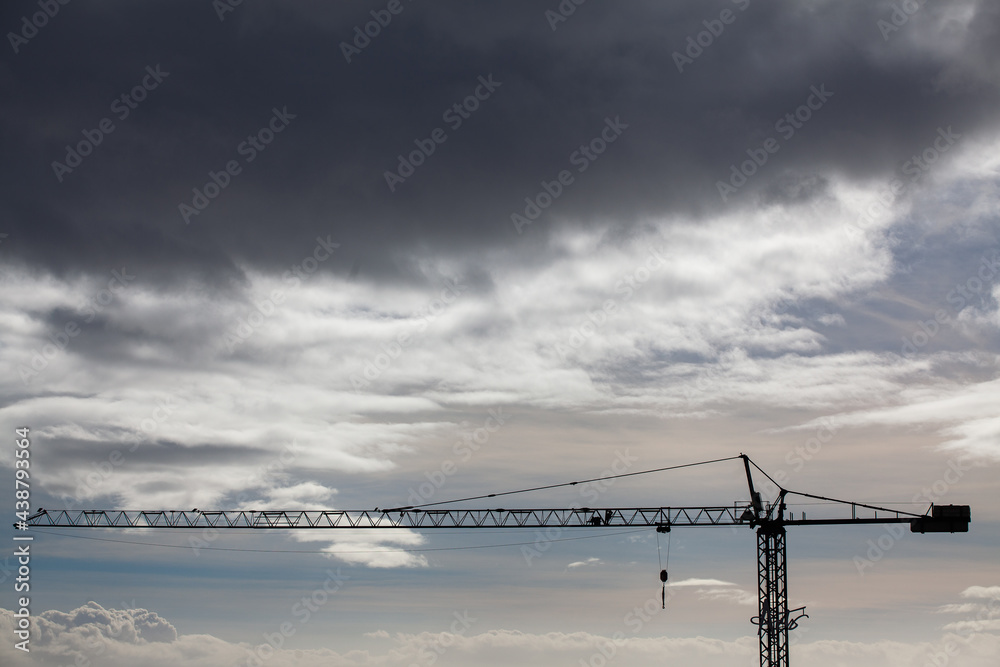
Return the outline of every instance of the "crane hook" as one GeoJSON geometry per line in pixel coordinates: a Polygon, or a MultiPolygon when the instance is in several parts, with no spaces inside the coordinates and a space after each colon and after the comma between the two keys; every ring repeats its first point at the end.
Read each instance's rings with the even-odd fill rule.
{"type": "Polygon", "coordinates": [[[670,526],[668,522],[666,525],[659,525],[656,529],[657,553],[661,568],[659,575],[660,580],[662,584],[661,595],[661,606],[665,610],[665,589],[668,578],[668,574],[667,569],[663,568],[663,564],[660,552],[659,533],[664,532],[668,533],[667,558],[667,565],[669,568],[670,538],[670,526]]]}

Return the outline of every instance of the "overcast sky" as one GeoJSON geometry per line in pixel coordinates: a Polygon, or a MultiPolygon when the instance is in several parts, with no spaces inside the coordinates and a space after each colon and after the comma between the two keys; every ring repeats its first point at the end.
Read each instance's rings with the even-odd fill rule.
{"type": "MultiPolygon", "coordinates": [[[[394,507],[746,454],[792,489],[923,512],[931,502],[972,505],[970,534],[896,535],[883,526],[788,529],[791,607],[808,606],[791,653],[796,664],[919,667],[944,655],[954,667],[994,666],[1000,651],[1000,578],[996,467],[1000,457],[1000,5],[989,0],[885,1],[802,0],[276,3],[15,0],[2,6],[0,240],[0,462],[13,490],[15,427],[31,427],[32,508],[293,509],[394,507]]],[[[35,631],[30,657],[13,648],[14,557],[0,553],[0,659],[11,665],[451,665],[757,665],[755,538],[747,528],[696,529],[656,533],[589,529],[547,540],[530,531],[194,533],[67,530],[34,533],[31,592],[35,631]],[[306,615],[295,605],[325,589],[324,602],[306,615]],[[666,609],[660,609],[659,571],[671,572],[666,609]]],[[[730,505],[749,498],[741,463],[728,463],[511,498],[507,507],[730,505]]]]}

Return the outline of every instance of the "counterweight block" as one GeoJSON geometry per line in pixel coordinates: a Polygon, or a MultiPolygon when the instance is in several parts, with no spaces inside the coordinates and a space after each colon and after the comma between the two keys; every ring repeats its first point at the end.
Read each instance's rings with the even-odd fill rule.
{"type": "Polygon", "coordinates": [[[932,507],[931,517],[920,517],[910,522],[911,532],[927,533],[946,532],[952,533],[959,532],[968,532],[971,519],[971,508],[967,505],[937,505],[932,507]]]}

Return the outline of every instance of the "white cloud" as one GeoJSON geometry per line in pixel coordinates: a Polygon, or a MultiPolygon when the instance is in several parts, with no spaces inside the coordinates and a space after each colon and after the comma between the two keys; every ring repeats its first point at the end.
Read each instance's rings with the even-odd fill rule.
{"type": "Polygon", "coordinates": [[[959,621],[947,624],[942,628],[946,631],[961,634],[992,632],[1000,632],[1000,618],[987,619],[967,621],[959,621]]]}
{"type": "Polygon", "coordinates": [[[979,609],[979,605],[971,603],[964,604],[953,604],[943,605],[936,609],[937,613],[946,613],[950,614],[955,613],[961,613],[965,614],[974,612],[979,609]]]}
{"type": "Polygon", "coordinates": [[[838,326],[842,327],[846,325],[846,321],[842,314],[836,313],[831,314],[825,314],[817,318],[820,323],[829,326],[838,326]]]}
{"type": "Polygon", "coordinates": [[[1000,600],[1000,586],[992,586],[988,587],[978,586],[973,586],[964,590],[961,594],[962,597],[967,598],[994,600],[1000,600]]]}
{"type": "Polygon", "coordinates": [[[674,582],[669,582],[668,585],[674,587],[697,587],[720,586],[735,586],[735,583],[715,579],[705,578],[690,578],[674,582]]]}
{"type": "Polygon", "coordinates": [[[965,618],[948,623],[942,627],[945,631],[965,635],[990,632],[1000,632],[1000,586],[971,586],[961,592],[961,597],[973,601],[969,603],[944,605],[938,609],[938,613],[962,614],[965,618]]]}
{"type": "Polygon", "coordinates": [[[746,606],[757,607],[758,603],[757,595],[742,589],[715,588],[713,589],[699,589],[698,594],[700,599],[725,602],[746,606]]]}
{"type": "Polygon", "coordinates": [[[349,564],[380,568],[411,567],[426,567],[429,563],[424,555],[405,551],[408,548],[416,548],[425,543],[426,539],[422,534],[406,529],[385,529],[376,531],[361,529],[338,529],[334,531],[294,531],[289,534],[294,540],[304,543],[325,543],[320,549],[329,557],[349,564]]]}
{"type": "MultiPolygon", "coordinates": [[[[842,426],[890,425],[894,426],[921,425],[937,426],[944,441],[942,447],[947,450],[953,450],[978,458],[1000,460],[1000,418],[996,413],[997,397],[1000,393],[1000,379],[973,383],[959,384],[941,382],[935,385],[917,385],[900,389],[891,406],[838,414],[833,417],[842,426]]],[[[818,419],[800,425],[801,429],[811,429],[821,425],[818,419]]]]}
{"type": "Polygon", "coordinates": [[[267,489],[267,500],[253,500],[236,509],[273,510],[322,510],[331,508],[329,501],[338,491],[313,482],[303,482],[292,486],[267,489]]]}
{"type": "Polygon", "coordinates": [[[708,578],[689,578],[680,581],[667,583],[667,587],[680,588],[697,588],[696,593],[700,599],[711,601],[717,601],[733,603],[748,606],[756,606],[758,602],[756,594],[737,587],[736,583],[708,578]]]}
{"type": "MultiPolygon", "coordinates": [[[[9,641],[0,643],[0,659],[5,665],[30,667],[89,662],[104,667],[171,667],[180,664],[202,667],[252,664],[255,656],[276,667],[353,666],[406,667],[414,662],[426,663],[432,655],[435,664],[489,667],[511,664],[537,665],[578,664],[600,654],[625,664],[655,664],[664,660],[707,667],[739,667],[755,659],[758,645],[756,636],[727,641],[698,637],[669,637],[636,635],[634,626],[623,624],[618,634],[599,635],[585,632],[532,634],[511,630],[478,628],[479,618],[467,615],[468,627],[453,627],[451,631],[410,633],[368,632],[368,638],[384,643],[383,651],[321,648],[313,649],[293,648],[291,639],[270,633],[281,646],[234,644],[209,635],[179,635],[168,621],[147,610],[112,610],[92,602],[68,613],[49,611],[35,615],[36,630],[30,655],[16,650],[9,641]]],[[[992,667],[1000,648],[1000,635],[971,629],[961,634],[945,634],[933,640],[907,643],[888,641],[865,643],[827,640],[797,643],[793,649],[797,661],[816,667],[841,667],[845,664],[876,664],[887,667],[915,667],[945,655],[951,667],[992,667]]],[[[14,619],[12,612],[0,609],[0,632],[10,638],[14,619]]]]}

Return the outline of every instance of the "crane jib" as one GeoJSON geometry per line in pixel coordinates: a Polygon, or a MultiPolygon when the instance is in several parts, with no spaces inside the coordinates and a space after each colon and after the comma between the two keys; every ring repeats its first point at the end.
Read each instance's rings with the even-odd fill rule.
{"type": "Polygon", "coordinates": [[[407,510],[396,512],[368,510],[272,510],[188,511],[174,510],[40,510],[26,521],[29,527],[150,528],[248,528],[261,529],[412,528],[416,529],[489,527],[494,528],[594,527],[747,526],[753,528],[764,524],[788,526],[909,523],[912,532],[967,532],[971,517],[970,506],[950,505],[932,507],[930,514],[917,516],[895,514],[882,516],[820,519],[756,519],[753,505],[736,504],[719,507],[470,509],[450,510],[407,510]]]}
{"type": "MultiPolygon", "coordinates": [[[[911,533],[968,532],[972,514],[969,505],[932,505],[924,515],[784,489],[745,454],[740,456],[620,475],[627,476],[670,470],[742,458],[746,474],[750,500],[723,506],[700,507],[588,508],[467,509],[457,508],[426,509],[430,505],[438,506],[578,484],[573,482],[433,503],[419,507],[365,510],[41,510],[14,526],[22,530],[35,527],[185,529],[197,528],[268,529],[340,529],[541,528],[653,527],[659,533],[669,533],[672,527],[699,526],[746,526],[756,531],[758,542],[758,615],[750,619],[758,628],[761,667],[789,667],[789,634],[806,615],[803,607],[789,610],[787,582],[786,527],[797,526],[888,524],[909,523],[911,533]],[[804,511],[797,520],[791,511],[786,518],[786,497],[793,494],[850,509],[850,515],[807,519],[804,511]],[[774,501],[766,504],[754,486],[751,465],[778,486],[779,494],[774,501]]],[[[666,602],[667,570],[661,568],[662,602],[666,602]]]]}

